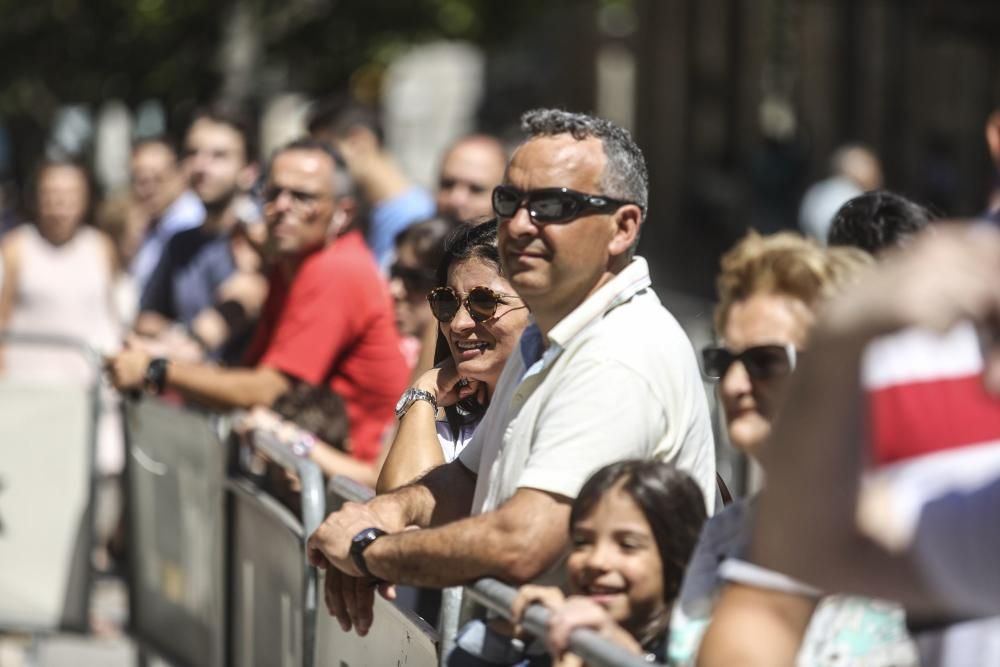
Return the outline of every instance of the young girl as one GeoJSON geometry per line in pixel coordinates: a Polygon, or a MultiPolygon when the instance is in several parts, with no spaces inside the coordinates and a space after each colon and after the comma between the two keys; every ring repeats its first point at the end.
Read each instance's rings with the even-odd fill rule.
{"type": "Polygon", "coordinates": [[[513,619],[518,623],[528,605],[537,601],[552,610],[546,641],[558,667],[576,667],[583,664],[579,657],[567,653],[569,633],[580,627],[587,627],[637,654],[652,654],[658,660],[664,660],[670,610],[678,592],[685,568],[707,515],[700,487],[685,473],[666,463],[648,460],[629,460],[605,466],[588,479],[573,504],[569,522],[571,549],[567,562],[569,599],[557,587],[522,586],[512,608],[513,619]]]}

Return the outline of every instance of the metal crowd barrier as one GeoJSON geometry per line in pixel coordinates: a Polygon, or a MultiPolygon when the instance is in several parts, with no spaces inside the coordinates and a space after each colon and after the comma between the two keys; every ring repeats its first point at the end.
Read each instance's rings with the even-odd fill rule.
{"type": "Polygon", "coordinates": [[[191,667],[222,667],[225,663],[224,530],[223,485],[226,475],[227,453],[223,444],[227,429],[225,421],[217,416],[174,407],[155,399],[126,402],[125,414],[127,450],[125,507],[129,548],[130,631],[144,655],[148,650],[176,664],[191,667]]]}
{"type": "Polygon", "coordinates": [[[7,356],[15,348],[39,348],[42,353],[54,353],[81,360],[88,378],[81,384],[48,383],[33,374],[29,363],[20,376],[9,373],[11,365],[7,363],[0,379],[0,584],[0,630],[37,633],[61,630],[86,633],[92,580],[93,518],[97,423],[100,410],[99,391],[102,361],[99,355],[82,341],[59,336],[0,333],[0,341],[7,356]]]}
{"type": "MultiPolygon", "coordinates": [[[[325,609],[319,614],[316,665],[338,665],[342,667],[359,667],[389,665],[406,665],[410,667],[432,667],[438,663],[439,650],[438,633],[426,622],[410,610],[400,608],[376,594],[373,613],[375,621],[366,637],[360,637],[352,631],[345,633],[325,609]]],[[[374,496],[373,490],[346,477],[334,476],[327,487],[330,509],[337,509],[344,501],[362,502],[374,496]]]]}
{"type": "MultiPolygon", "coordinates": [[[[647,667],[651,664],[642,657],[631,654],[622,648],[603,639],[595,632],[585,629],[579,629],[570,634],[570,650],[594,667],[647,667]]],[[[464,594],[478,603],[509,620],[511,606],[517,590],[510,586],[493,578],[483,578],[464,588],[464,594]]],[[[372,497],[372,491],[346,478],[334,477],[328,487],[329,492],[343,501],[364,502],[372,497]]],[[[551,613],[543,606],[535,604],[528,607],[522,625],[530,633],[536,636],[544,636],[551,613]]],[[[447,633],[454,639],[456,627],[446,627],[453,623],[457,627],[458,617],[457,610],[443,622],[442,635],[447,633]]],[[[372,631],[384,620],[377,604],[372,631]]],[[[446,653],[442,650],[440,663],[443,667],[446,653]]],[[[379,662],[366,664],[391,664],[379,662]]]]}
{"type": "Polygon", "coordinates": [[[324,518],[325,504],[322,473],[314,463],[296,456],[285,446],[268,433],[254,432],[240,444],[248,446],[282,468],[296,475],[301,485],[299,516],[255,483],[243,456],[226,483],[229,504],[230,546],[228,564],[231,609],[230,632],[230,664],[238,666],[311,667],[314,663],[318,582],[316,569],[307,563],[306,540],[324,518]]]}

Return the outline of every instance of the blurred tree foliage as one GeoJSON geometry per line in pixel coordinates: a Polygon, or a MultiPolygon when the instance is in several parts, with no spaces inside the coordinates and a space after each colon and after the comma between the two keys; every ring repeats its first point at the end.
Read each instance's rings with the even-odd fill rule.
{"type": "Polygon", "coordinates": [[[319,94],[348,84],[352,77],[372,77],[409,43],[443,37],[465,39],[488,47],[504,40],[520,25],[567,2],[541,3],[531,0],[307,0],[235,0],[231,4],[203,0],[0,0],[0,116],[32,115],[37,120],[48,117],[59,103],[93,104],[116,97],[132,104],[147,98],[161,99],[169,108],[184,100],[203,102],[217,95],[225,74],[222,50],[228,38],[227,26],[237,5],[252,17],[250,41],[262,75],[280,79],[285,87],[319,94]]]}

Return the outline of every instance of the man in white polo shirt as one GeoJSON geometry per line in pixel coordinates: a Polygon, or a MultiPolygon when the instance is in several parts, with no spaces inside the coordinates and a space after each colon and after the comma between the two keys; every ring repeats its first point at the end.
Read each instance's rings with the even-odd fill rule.
{"type": "MultiPolygon", "coordinates": [[[[714,505],[715,460],[707,403],[691,344],[674,318],[663,307],[652,290],[645,260],[633,256],[647,205],[648,183],[643,156],[627,131],[599,118],[553,110],[527,112],[521,122],[530,138],[514,152],[503,183],[493,193],[493,206],[499,220],[499,248],[505,275],[534,316],[500,378],[486,416],[458,460],[433,470],[415,483],[361,505],[349,504],[329,517],[308,541],[312,561],[327,570],[327,605],[344,627],[365,634],[371,622],[372,578],[421,586],[452,586],[490,575],[515,583],[539,580],[562,582],[571,501],[587,477],[602,465],[622,459],[658,457],[688,471],[703,489],[709,511],[714,505]],[[402,532],[410,524],[426,529],[402,532]]],[[[436,396],[404,396],[400,409],[434,410],[436,396]]]]}

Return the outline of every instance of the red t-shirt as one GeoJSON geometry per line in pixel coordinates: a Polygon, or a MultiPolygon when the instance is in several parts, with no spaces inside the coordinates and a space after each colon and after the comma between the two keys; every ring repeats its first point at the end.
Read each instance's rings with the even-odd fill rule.
{"type": "Polygon", "coordinates": [[[255,335],[247,354],[247,362],[273,368],[301,380],[317,385],[328,379],[330,388],[344,399],[347,410],[351,453],[357,458],[370,462],[378,456],[382,435],[394,416],[394,406],[408,382],[408,370],[401,351],[388,289],[360,233],[352,231],[305,259],[289,284],[280,271],[274,270],[269,277],[270,289],[255,335]]]}

